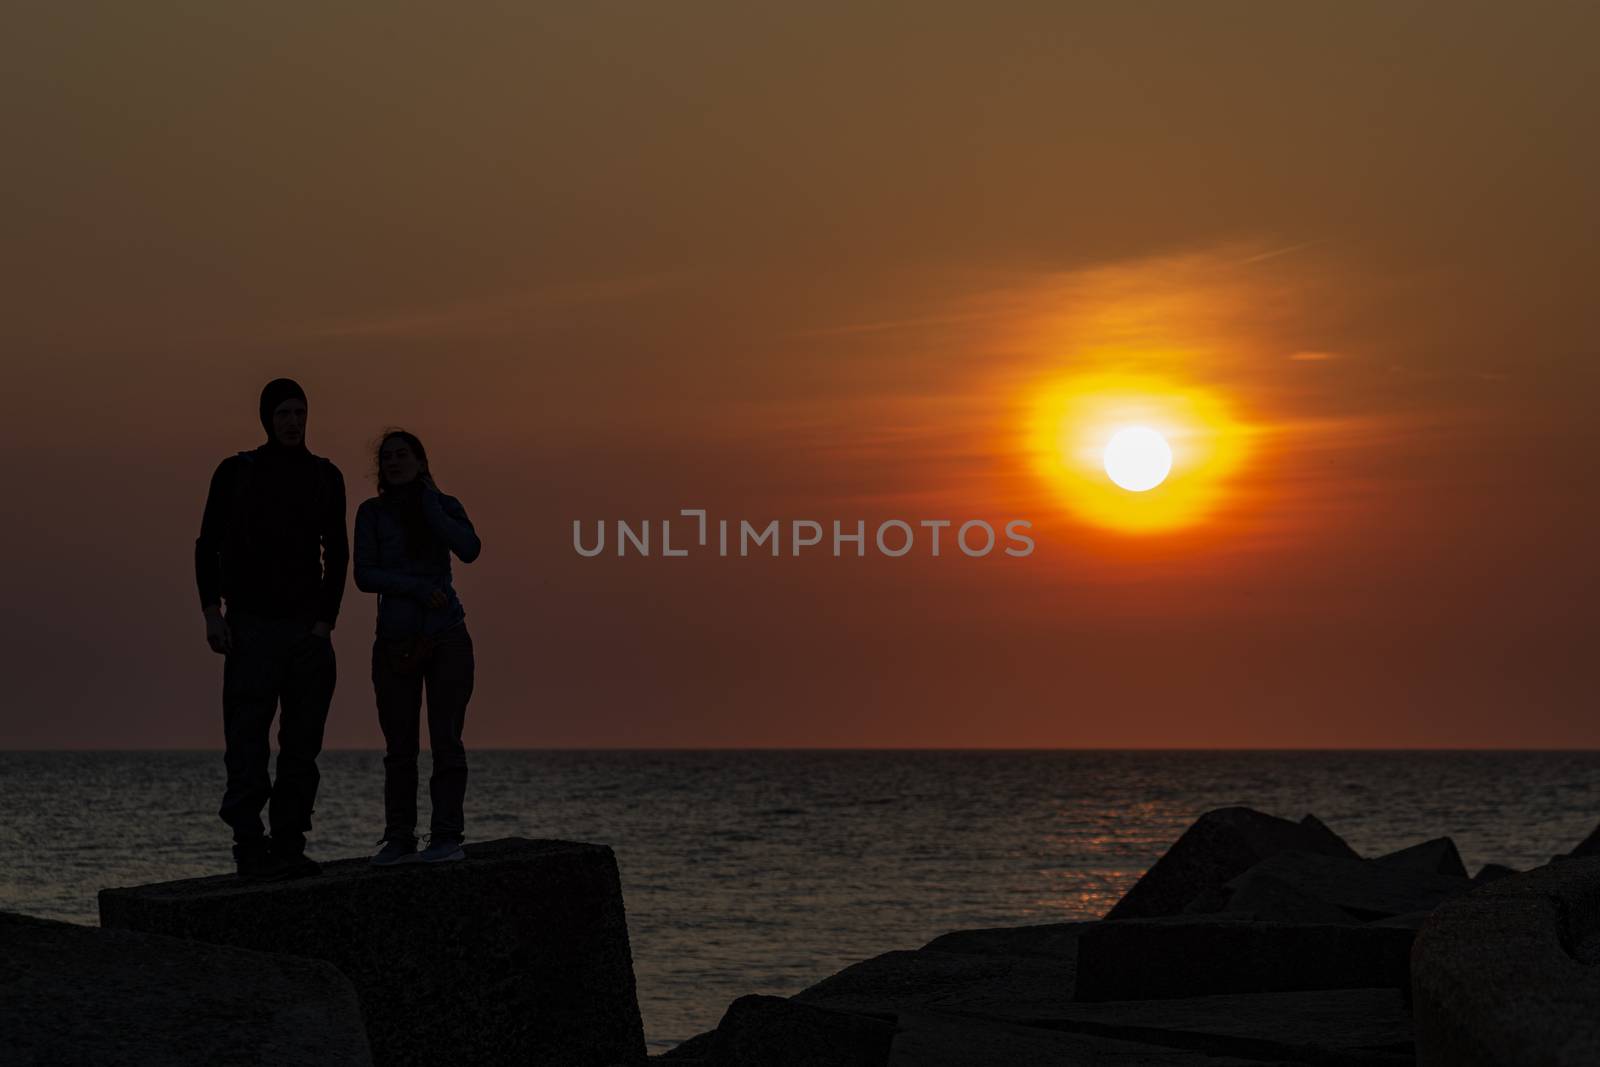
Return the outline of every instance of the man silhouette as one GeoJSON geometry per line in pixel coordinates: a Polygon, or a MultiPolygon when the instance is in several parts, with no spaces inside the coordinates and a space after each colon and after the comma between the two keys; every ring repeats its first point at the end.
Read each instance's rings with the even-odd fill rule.
{"type": "Polygon", "coordinates": [[[336,678],[335,656],[330,637],[341,602],[349,561],[343,477],[332,461],[309,453],[304,442],[308,402],[299,384],[282,377],[267,384],[260,397],[260,417],[267,443],[223,460],[212,477],[195,549],[196,578],[210,649],[224,655],[223,706],[227,783],[219,815],[233,829],[235,861],[241,878],[276,878],[319,873],[303,850],[320,776],[316,765],[336,678]],[[270,728],[281,701],[276,783],[269,778],[270,728]],[[265,835],[260,813],[270,800],[270,838],[265,835]]]}

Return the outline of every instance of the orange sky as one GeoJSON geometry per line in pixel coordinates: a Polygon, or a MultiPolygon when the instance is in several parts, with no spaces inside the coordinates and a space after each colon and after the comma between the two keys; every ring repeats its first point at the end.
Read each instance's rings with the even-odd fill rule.
{"type": "MultiPolygon", "coordinates": [[[[255,396],[269,377],[295,376],[310,394],[309,446],[341,464],[355,505],[370,492],[372,437],[391,422],[413,428],[484,536],[482,559],[456,571],[480,658],[468,746],[1594,746],[1595,430],[1600,95],[1590,54],[1600,12],[1575,4],[1063,5],[477,5],[461,9],[238,10],[201,4],[29,5],[6,16],[5,317],[9,499],[0,545],[11,562],[0,747],[220,747],[220,660],[205,649],[190,560],[208,476],[223,455],[259,443],[255,396]],[[1159,379],[1218,398],[1249,433],[1249,450],[1200,521],[1143,537],[1087,523],[1027,453],[1030,411],[1059,382],[1116,374],[1159,379]],[[731,520],[1030,519],[1037,548],[1028,558],[579,558],[571,520],[667,519],[686,506],[731,520]]],[[[327,732],[331,746],[379,746],[367,668],[374,603],[350,585],[336,638],[342,674],[327,732]]]]}

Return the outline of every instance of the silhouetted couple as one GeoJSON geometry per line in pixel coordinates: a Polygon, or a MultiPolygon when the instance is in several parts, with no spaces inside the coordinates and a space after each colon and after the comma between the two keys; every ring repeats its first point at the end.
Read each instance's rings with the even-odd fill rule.
{"type": "MultiPolygon", "coordinates": [[[[195,552],[196,577],[210,649],[224,655],[223,714],[227,783],[219,815],[233,829],[235,861],[242,878],[279,878],[318,873],[304,846],[320,778],[316,763],[337,678],[331,632],[336,623],[350,560],[343,476],[332,462],[306,449],[307,398],[297,382],[276,378],[261,393],[259,414],[267,443],[223,460],[212,477],[195,552]],[[269,776],[270,732],[274,714],[279,715],[277,776],[269,776]],[[260,817],[267,808],[270,837],[260,817]]],[[[384,792],[385,828],[374,865],[463,859],[463,802],[468,773],[461,733],[475,675],[472,643],[451,578],[450,553],[469,563],[480,553],[479,540],[459,501],[437,491],[421,441],[405,430],[385,431],[375,456],[378,495],[360,504],[355,521],[356,587],[379,596],[371,675],[386,747],[384,792]],[[433,761],[431,834],[421,852],[416,838],[418,737],[424,688],[433,761]]]]}

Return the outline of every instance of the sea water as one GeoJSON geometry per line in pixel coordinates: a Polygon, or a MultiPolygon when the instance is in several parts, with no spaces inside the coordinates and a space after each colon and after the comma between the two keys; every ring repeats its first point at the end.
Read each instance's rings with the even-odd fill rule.
{"type": "MultiPolygon", "coordinates": [[[[1238,803],[1294,819],[1313,811],[1364,855],[1375,855],[1442,834],[1452,835],[1471,871],[1491,861],[1526,869],[1576,845],[1600,820],[1600,752],[1211,751],[551,750],[471,752],[466,810],[469,841],[509,836],[557,838],[608,844],[617,855],[646,1040],[654,1053],[714,1026],[731,1000],[748,993],[789,995],[858,960],[891,950],[917,948],[946,930],[1065,921],[1100,917],[1201,811],[1238,803]]],[[[225,780],[220,752],[0,753],[0,909],[93,925],[97,889],[228,872],[230,832],[215,815],[225,780]]],[[[368,854],[383,831],[381,753],[325,752],[309,853],[320,860],[368,854]]],[[[425,831],[427,758],[419,800],[425,831]]]]}

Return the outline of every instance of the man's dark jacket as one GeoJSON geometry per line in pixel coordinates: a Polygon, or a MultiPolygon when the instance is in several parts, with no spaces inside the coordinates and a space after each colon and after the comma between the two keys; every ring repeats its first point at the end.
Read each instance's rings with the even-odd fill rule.
{"type": "Polygon", "coordinates": [[[225,599],[229,608],[271,618],[336,623],[348,570],[349,546],[345,520],[345,495],[342,475],[332,461],[311,454],[303,445],[289,448],[272,441],[250,452],[242,452],[223,460],[213,475],[195,548],[196,581],[202,607],[225,599]]]}

